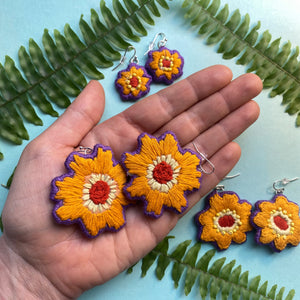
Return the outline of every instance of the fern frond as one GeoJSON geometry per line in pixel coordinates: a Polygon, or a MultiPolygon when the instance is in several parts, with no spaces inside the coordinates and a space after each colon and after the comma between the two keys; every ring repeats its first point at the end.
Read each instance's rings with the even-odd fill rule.
{"type": "Polygon", "coordinates": [[[283,96],[282,104],[287,105],[286,112],[291,115],[297,114],[296,121],[296,126],[300,126],[300,64],[298,60],[299,50],[298,46],[292,50],[289,40],[280,48],[280,38],[272,41],[272,37],[268,30],[264,31],[261,35],[258,31],[261,25],[259,22],[250,29],[250,18],[248,14],[241,16],[240,11],[236,10],[230,15],[227,3],[222,8],[219,0],[185,0],[182,6],[187,8],[185,18],[191,19],[191,26],[197,26],[199,35],[203,35],[208,45],[218,44],[217,52],[222,53],[224,59],[230,59],[238,57],[237,64],[248,66],[247,72],[255,72],[263,81],[265,88],[271,88],[270,97],[274,97],[279,94],[283,96]]]}
{"type": "MultiPolygon", "coordinates": [[[[105,1],[100,0],[100,15],[92,8],[91,13],[91,26],[81,16],[79,25],[82,37],[76,34],[68,23],[64,26],[64,33],[54,30],[53,38],[45,28],[42,40],[43,47],[39,46],[34,40],[30,38],[28,49],[21,45],[18,53],[21,69],[19,70],[11,58],[6,56],[4,65],[0,64],[0,137],[20,145],[24,139],[30,139],[24,124],[24,119],[35,125],[42,125],[42,121],[36,112],[35,107],[44,113],[55,117],[59,114],[53,109],[53,104],[65,109],[70,103],[69,97],[76,97],[87,83],[86,77],[99,80],[105,78],[99,69],[111,67],[114,61],[120,58],[119,50],[126,49],[131,41],[139,41],[140,37],[148,34],[143,24],[155,25],[153,17],[160,17],[158,4],[165,9],[169,8],[166,0],[139,0],[137,5],[133,0],[113,0],[113,9],[111,10],[106,6],[105,1]]],[[[4,157],[0,151],[0,160],[4,157]]]]}
{"type": "MultiPolygon", "coordinates": [[[[156,262],[155,273],[157,278],[160,280],[164,277],[166,269],[172,264],[172,278],[175,288],[177,288],[182,277],[185,294],[189,294],[193,286],[198,286],[200,295],[204,300],[209,293],[211,299],[215,299],[219,293],[224,300],[231,294],[233,300],[243,299],[262,300],[283,299],[284,292],[285,288],[283,286],[276,294],[277,285],[274,285],[267,294],[267,281],[260,285],[261,276],[257,276],[249,280],[249,271],[242,272],[241,265],[235,267],[236,261],[233,260],[226,264],[226,258],[220,258],[213,261],[213,258],[216,252],[214,249],[206,251],[199,259],[198,256],[202,245],[198,242],[190,246],[191,241],[188,240],[178,244],[173,252],[169,253],[169,239],[174,237],[166,237],[161,243],[142,259],[142,263],[141,267],[142,277],[146,275],[151,266],[156,262]]],[[[291,289],[284,300],[292,300],[295,294],[295,290],[291,289]]]]}

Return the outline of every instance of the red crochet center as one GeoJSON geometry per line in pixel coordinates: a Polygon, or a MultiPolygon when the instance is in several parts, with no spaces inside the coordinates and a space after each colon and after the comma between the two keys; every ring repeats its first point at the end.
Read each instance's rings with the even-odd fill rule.
{"type": "Polygon", "coordinates": [[[162,63],[163,65],[163,67],[165,67],[169,68],[171,64],[170,60],[163,59],[162,63]]]}
{"type": "Polygon", "coordinates": [[[108,198],[110,190],[110,188],[108,184],[104,181],[100,180],[93,184],[89,192],[90,196],[90,198],[96,205],[100,204],[104,204],[108,198]]]}
{"type": "Polygon", "coordinates": [[[153,178],[158,182],[161,184],[165,184],[169,181],[173,179],[173,172],[172,168],[169,164],[164,161],[156,165],[153,171],[153,178]]]}
{"type": "Polygon", "coordinates": [[[230,215],[225,215],[221,217],[220,217],[218,221],[218,222],[221,227],[232,227],[234,225],[235,221],[235,219],[230,215]]]}
{"type": "Polygon", "coordinates": [[[135,88],[138,86],[139,82],[137,77],[133,76],[130,80],[130,85],[135,88]]]}
{"type": "Polygon", "coordinates": [[[286,219],[278,215],[276,217],[275,215],[273,219],[275,224],[280,230],[287,230],[289,226],[286,219]]]}

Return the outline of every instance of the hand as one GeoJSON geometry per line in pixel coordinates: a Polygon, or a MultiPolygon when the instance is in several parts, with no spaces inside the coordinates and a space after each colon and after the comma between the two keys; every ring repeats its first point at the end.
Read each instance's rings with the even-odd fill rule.
{"type": "MultiPolygon", "coordinates": [[[[204,175],[201,189],[189,196],[189,208],[210,190],[234,167],[240,156],[240,147],[232,141],[257,119],[259,112],[257,104],[252,99],[262,90],[262,83],[256,75],[250,74],[244,75],[232,81],[231,71],[223,66],[213,66],[197,73],[133,105],[123,112],[102,123],[97,125],[104,109],[104,91],[98,82],[92,81],[58,120],[25,148],[18,165],[3,213],[4,234],[0,239],[0,268],[6,269],[7,278],[17,278],[17,282],[24,288],[23,292],[33,297],[41,293],[43,300],[46,294],[51,298],[73,298],[78,296],[84,291],[107,281],[139,260],[160,242],[176,224],[180,216],[166,210],[158,220],[145,217],[140,206],[131,207],[126,210],[127,225],[117,233],[105,233],[92,240],[85,238],[77,226],[63,226],[55,223],[51,214],[54,204],[49,199],[50,183],[53,178],[65,173],[64,162],[68,154],[78,146],[92,147],[98,143],[111,147],[117,160],[124,151],[135,151],[137,144],[137,137],[142,131],[158,135],[169,129],[177,135],[182,147],[194,149],[192,143],[196,144],[200,151],[206,154],[217,168],[212,175],[204,175]]],[[[17,294],[22,287],[14,287],[17,294]]]]}

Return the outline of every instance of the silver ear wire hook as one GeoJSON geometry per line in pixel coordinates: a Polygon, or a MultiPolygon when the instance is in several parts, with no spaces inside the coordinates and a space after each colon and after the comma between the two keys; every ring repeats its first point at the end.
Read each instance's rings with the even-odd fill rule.
{"type": "Polygon", "coordinates": [[[290,179],[284,178],[280,180],[275,181],[273,184],[273,188],[276,194],[279,194],[283,192],[284,191],[284,187],[282,186],[284,186],[291,182],[295,181],[299,179],[299,177],[297,177],[290,179]]]}
{"type": "Polygon", "coordinates": [[[136,50],[134,46],[130,45],[130,47],[129,45],[125,51],[124,55],[122,56],[118,65],[112,69],[112,71],[116,70],[119,66],[123,64],[126,58],[126,56],[127,52],[131,50],[132,48],[134,51],[134,53],[132,57],[130,58],[129,63],[134,63],[138,64],[139,62],[138,57],[136,55],[136,50]]]}
{"type": "Polygon", "coordinates": [[[215,167],[213,163],[206,157],[206,155],[199,151],[199,150],[193,141],[193,145],[197,152],[203,159],[203,160],[207,162],[211,168],[211,170],[207,171],[208,170],[204,169],[202,165],[200,163],[199,169],[200,167],[200,169],[203,173],[208,175],[213,173],[215,171],[215,167]]]}
{"type": "Polygon", "coordinates": [[[157,33],[154,38],[152,42],[150,42],[148,50],[146,51],[144,55],[148,54],[151,50],[153,50],[156,41],[159,36],[162,36],[162,39],[158,42],[157,47],[158,45],[158,48],[162,47],[166,45],[167,39],[164,33],[160,32],[161,33],[157,33]]]}
{"type": "MultiPolygon", "coordinates": [[[[234,175],[228,175],[224,177],[221,181],[229,179],[232,179],[236,177],[240,176],[240,173],[238,173],[234,175]]],[[[224,191],[225,187],[224,185],[218,185],[214,188],[218,191],[224,191]]]]}
{"type": "Polygon", "coordinates": [[[90,153],[94,150],[92,148],[88,147],[79,146],[79,148],[78,152],[83,152],[85,155],[90,153]]]}

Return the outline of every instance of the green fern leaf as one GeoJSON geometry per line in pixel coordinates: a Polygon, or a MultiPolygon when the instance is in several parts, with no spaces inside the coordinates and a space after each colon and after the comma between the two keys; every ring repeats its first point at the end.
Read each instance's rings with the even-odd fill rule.
{"type": "MultiPolygon", "coordinates": [[[[172,265],[172,278],[176,289],[185,270],[186,272],[184,280],[184,291],[187,296],[190,293],[193,286],[198,285],[201,298],[205,300],[209,293],[211,299],[216,299],[217,295],[221,294],[223,300],[228,299],[228,296],[231,294],[233,300],[238,300],[242,297],[243,300],[281,300],[284,293],[284,287],[276,294],[277,285],[273,286],[266,297],[268,281],[260,285],[261,276],[256,276],[249,281],[249,271],[241,272],[242,269],[240,265],[234,269],[235,260],[225,264],[226,258],[220,258],[210,262],[215,254],[215,250],[210,250],[205,253],[196,261],[201,247],[201,243],[196,243],[188,249],[191,242],[190,239],[179,244],[172,253],[168,254],[169,246],[169,239],[174,237],[166,237],[158,246],[142,259],[142,264],[141,269],[143,278],[156,260],[156,267],[155,271],[158,279],[162,279],[168,266],[172,265]]],[[[295,291],[291,289],[285,299],[292,300],[295,294],[295,291]]],[[[130,267],[130,272],[133,270],[130,267]]]]}
{"type": "Polygon", "coordinates": [[[203,299],[205,299],[207,295],[208,291],[209,281],[210,283],[211,277],[210,278],[209,274],[204,273],[200,275],[199,286],[199,291],[202,298],[203,299]]]}
{"type": "Polygon", "coordinates": [[[286,288],[282,287],[276,296],[275,300],[282,300],[283,298],[283,294],[285,289],[286,288]]]}
{"type": "Polygon", "coordinates": [[[300,63],[298,62],[299,52],[299,46],[292,50],[290,41],[286,42],[280,48],[280,38],[272,41],[272,37],[269,31],[265,30],[261,35],[258,31],[261,25],[259,21],[250,31],[250,18],[248,14],[242,17],[239,10],[235,10],[231,15],[227,4],[220,8],[220,0],[206,1],[190,0],[184,2],[182,6],[186,8],[185,17],[191,19],[191,26],[199,26],[198,33],[204,36],[207,44],[219,44],[217,52],[222,54],[224,59],[231,59],[238,56],[236,63],[247,66],[247,72],[255,72],[263,81],[265,88],[271,88],[270,97],[278,95],[283,95],[283,99],[282,104],[288,104],[286,112],[292,115],[297,114],[296,122],[296,126],[300,126],[300,107],[299,103],[300,91],[300,63]]]}
{"type": "Polygon", "coordinates": [[[290,290],[286,298],[284,299],[287,300],[292,300],[294,298],[295,294],[295,290],[293,289],[291,290],[290,290]]]}
{"type": "Polygon", "coordinates": [[[142,264],[141,268],[142,272],[142,277],[146,276],[147,272],[151,266],[152,266],[158,255],[158,254],[154,252],[151,252],[145,256],[142,260],[142,264]]]}
{"type": "Polygon", "coordinates": [[[196,270],[189,266],[188,265],[185,279],[184,288],[185,295],[188,295],[190,292],[199,274],[196,270]]]}
{"type": "Polygon", "coordinates": [[[258,295],[259,294],[265,297],[267,292],[268,281],[265,281],[260,287],[258,291],[258,295]]]}
{"type": "Polygon", "coordinates": [[[172,277],[174,284],[175,288],[177,288],[183,271],[184,271],[184,266],[177,261],[181,261],[181,260],[186,252],[188,246],[190,245],[191,241],[190,239],[179,244],[175,250],[170,255],[170,257],[174,259],[174,263],[172,271],[172,277]]]}
{"type": "Polygon", "coordinates": [[[228,299],[228,297],[230,293],[231,286],[229,282],[228,282],[230,274],[232,273],[232,270],[236,262],[237,261],[233,260],[231,262],[227,264],[221,269],[220,276],[223,280],[221,282],[221,287],[222,299],[228,299]]]}
{"type": "MultiPolygon", "coordinates": [[[[101,80],[104,76],[99,69],[111,67],[114,60],[120,59],[119,49],[125,49],[130,45],[130,41],[138,42],[140,39],[139,35],[147,36],[147,31],[143,23],[154,25],[154,17],[160,17],[158,4],[162,7],[168,9],[168,3],[164,0],[140,0],[137,4],[130,0],[113,0],[113,11],[107,7],[104,0],[100,0],[100,7],[101,16],[105,24],[101,22],[99,16],[95,10],[91,9],[91,26],[81,16],[79,26],[82,37],[78,36],[70,25],[66,24],[62,33],[54,29],[53,38],[45,28],[42,40],[43,49],[31,38],[27,49],[21,45],[18,54],[20,70],[16,67],[14,61],[6,55],[4,66],[0,63],[0,137],[8,140],[16,144],[21,144],[23,139],[30,139],[24,125],[23,118],[34,125],[42,125],[42,121],[35,110],[35,106],[42,112],[57,117],[58,113],[53,109],[52,102],[62,108],[66,108],[71,102],[69,97],[76,97],[87,83],[86,77],[101,80]]],[[[0,151],[0,160],[4,157],[0,151]]]]}
{"type": "Polygon", "coordinates": [[[273,300],[275,299],[276,292],[277,286],[278,285],[273,285],[268,294],[268,297],[273,300]]]}

